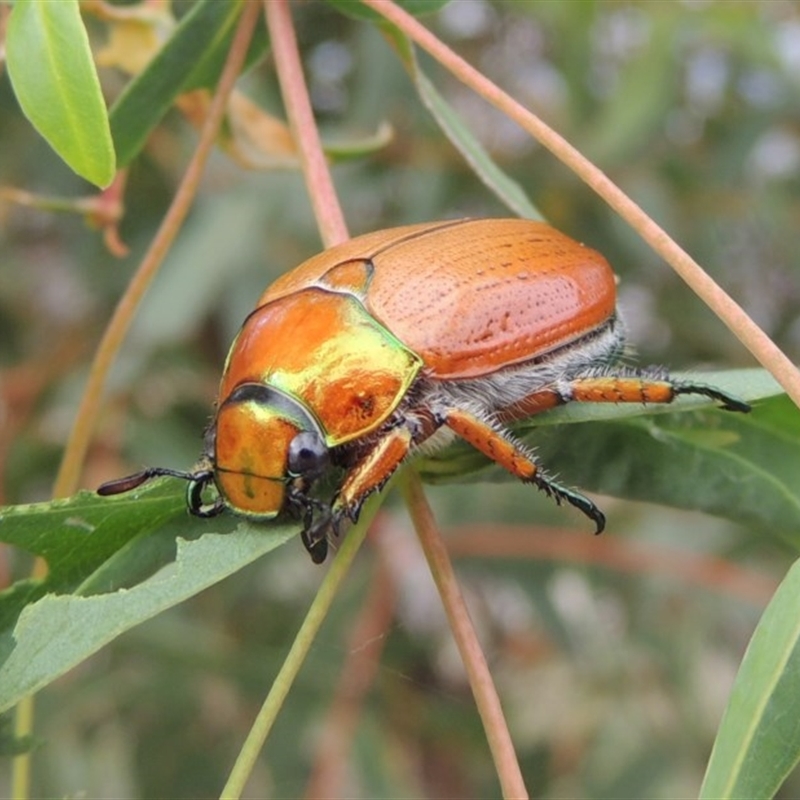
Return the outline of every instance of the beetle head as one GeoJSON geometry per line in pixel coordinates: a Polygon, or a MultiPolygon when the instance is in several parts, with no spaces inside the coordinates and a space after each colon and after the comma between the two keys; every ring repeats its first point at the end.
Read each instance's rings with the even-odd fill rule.
{"type": "Polygon", "coordinates": [[[237,387],[219,407],[215,420],[206,434],[205,455],[198,468],[192,472],[156,467],[104,483],[97,490],[100,495],[107,496],[131,491],[151,479],[163,476],[175,477],[187,480],[187,507],[197,517],[214,517],[227,507],[237,514],[258,519],[272,519],[283,510],[289,510],[309,527],[318,503],[307,496],[308,489],[325,471],[329,464],[328,447],[318,423],[298,401],[267,384],[247,383],[237,387]],[[205,492],[213,483],[218,495],[207,502],[204,496],[205,492]]]}
{"type": "Polygon", "coordinates": [[[314,481],[322,475],[329,464],[328,447],[318,423],[299,401],[265,383],[246,383],[237,387],[219,407],[207,444],[209,457],[214,466],[214,479],[224,503],[236,513],[251,517],[265,519],[272,518],[289,505],[295,507],[314,481]]]}

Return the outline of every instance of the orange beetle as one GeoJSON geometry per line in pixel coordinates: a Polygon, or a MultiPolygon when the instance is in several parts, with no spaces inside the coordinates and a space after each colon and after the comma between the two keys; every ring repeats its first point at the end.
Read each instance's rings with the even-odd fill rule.
{"type": "Polygon", "coordinates": [[[543,223],[514,219],[448,221],[407,226],[364,235],[319,254],[276,281],[261,298],[232,345],[222,377],[215,418],[207,433],[204,458],[194,473],[154,468],[100,486],[101,495],[127,491],[158,475],[172,475],[189,480],[187,503],[192,514],[211,517],[227,507],[239,515],[264,521],[286,512],[303,522],[303,542],[316,563],[326,559],[328,531],[338,531],[345,517],[355,521],[366,497],[383,486],[396,469],[422,445],[441,444],[455,433],[520,479],[576,507],[593,520],[598,534],[605,526],[605,516],[589,498],[547,477],[530,449],[515,438],[503,424],[570,401],[668,403],[680,394],[700,394],[718,401],[728,410],[749,411],[748,405],[712,387],[671,380],[664,370],[614,366],[624,351],[624,329],[616,309],[615,277],[605,258],[543,223]],[[319,479],[337,470],[340,477],[333,500],[319,498],[319,479]],[[217,491],[212,503],[203,502],[204,491],[211,486],[217,491]]]}

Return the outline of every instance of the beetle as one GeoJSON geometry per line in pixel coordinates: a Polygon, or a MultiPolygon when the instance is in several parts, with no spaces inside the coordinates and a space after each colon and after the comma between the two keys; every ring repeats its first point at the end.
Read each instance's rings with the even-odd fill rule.
{"type": "Polygon", "coordinates": [[[523,482],[531,483],[556,500],[574,505],[594,522],[597,534],[605,527],[605,515],[588,497],[548,476],[532,451],[509,431],[505,424],[568,402],[669,403],[682,394],[704,395],[731,411],[748,412],[749,405],[711,386],[672,379],[663,368],[636,369],[618,364],[625,351],[625,330],[617,309],[615,276],[605,257],[543,223],[518,219],[465,219],[412,225],[366,234],[316,255],[270,285],[245,321],[227,356],[213,420],[206,434],[204,453],[194,472],[156,467],[104,484],[98,490],[103,496],[127,491],[154,477],[168,475],[186,479],[188,511],[205,518],[227,509],[246,518],[269,520],[284,512],[301,521],[303,543],[316,564],[325,560],[330,532],[338,533],[346,519],[356,521],[363,504],[415,452],[460,437],[523,482]],[[332,498],[320,498],[320,489],[331,474],[339,475],[332,498]]]}

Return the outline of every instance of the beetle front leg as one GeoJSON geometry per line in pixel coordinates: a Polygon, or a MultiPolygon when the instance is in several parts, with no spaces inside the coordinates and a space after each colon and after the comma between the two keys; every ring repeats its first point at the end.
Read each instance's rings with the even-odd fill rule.
{"type": "Polygon", "coordinates": [[[330,517],[327,516],[314,522],[303,528],[301,532],[301,537],[303,544],[314,564],[320,564],[324,562],[328,553],[328,545],[327,532],[330,525],[330,517]]]}
{"type": "Polygon", "coordinates": [[[393,428],[383,435],[349,473],[332,505],[332,517],[334,529],[338,529],[345,516],[356,523],[362,506],[369,494],[382,488],[408,454],[413,441],[412,431],[408,425],[404,424],[393,428]]]}
{"type": "Polygon", "coordinates": [[[515,441],[507,431],[499,426],[496,427],[468,412],[458,409],[447,409],[440,414],[442,422],[471,445],[512,474],[524,482],[534,484],[559,504],[564,500],[577,508],[596,524],[596,533],[601,533],[605,526],[605,517],[598,507],[588,498],[576,491],[561,485],[546,476],[537,464],[533,455],[523,444],[515,441]]]}

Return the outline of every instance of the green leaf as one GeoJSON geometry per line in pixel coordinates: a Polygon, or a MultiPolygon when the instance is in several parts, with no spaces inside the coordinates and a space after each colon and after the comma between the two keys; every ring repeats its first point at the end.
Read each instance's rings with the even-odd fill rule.
{"type": "Polygon", "coordinates": [[[730,798],[772,798],[787,776],[800,760],[800,604],[800,563],[796,561],[775,594],[756,628],[741,665],[716,739],[700,795],[703,800],[730,798]]]}
{"type": "MultiPolygon", "coordinates": [[[[378,22],[384,19],[379,13],[366,6],[358,0],[328,0],[329,4],[342,13],[355,19],[374,22],[378,22]]],[[[450,0],[395,0],[396,4],[412,15],[419,16],[435,13],[447,4],[450,0]]]]}
{"type": "Polygon", "coordinates": [[[85,491],[67,500],[4,509],[0,515],[0,540],[46,558],[49,569],[46,579],[20,581],[0,594],[0,711],[11,706],[23,697],[51,681],[126,630],[226,577],[296,534],[296,527],[274,525],[252,526],[229,514],[203,521],[186,515],[184,496],[175,494],[176,481],[158,481],[140,490],[113,498],[101,498],[85,491]]]}
{"type": "MultiPolygon", "coordinates": [[[[725,372],[674,376],[717,387],[755,404],[750,415],[719,410],[707,399],[685,396],[666,406],[630,404],[574,403],[527,420],[515,427],[532,446],[546,474],[557,475],[562,484],[609,495],[701,511],[751,525],[800,549],[800,411],[785,397],[773,379],[764,370],[741,370],[725,372]]],[[[467,446],[458,443],[420,463],[422,475],[428,481],[462,479],[471,471],[474,479],[510,479],[500,468],[482,471],[491,463],[467,446]]]]}
{"type": "Polygon", "coordinates": [[[421,100],[438,124],[443,132],[460,153],[476,176],[516,215],[528,219],[543,220],[542,215],[532,203],[521,186],[502,171],[454,110],[436,90],[434,86],[421,70],[412,45],[398,32],[393,29],[390,33],[405,66],[413,79],[421,100]]]}
{"type": "Polygon", "coordinates": [[[92,57],[87,35],[79,13],[78,0],[60,0],[56,2],[43,2],[39,0],[17,0],[10,14],[6,40],[6,55],[10,79],[21,108],[36,129],[73,171],[102,189],[110,185],[115,173],[115,158],[106,109],[92,57]]]}
{"type": "Polygon", "coordinates": [[[420,69],[416,65],[413,75],[421,100],[437,122],[442,130],[480,180],[516,215],[528,219],[543,220],[543,216],[533,204],[521,186],[502,171],[452,108],[441,96],[420,69]]]}
{"type": "MultiPolygon", "coordinates": [[[[242,6],[242,0],[223,2],[219,0],[200,0],[180,21],[169,40],[141,73],[131,81],[112,107],[110,115],[111,127],[120,165],[125,167],[140,152],[148,136],[170,108],[178,95],[199,88],[214,88],[228,52],[242,6]]],[[[246,59],[245,69],[257,61],[267,49],[268,43],[265,25],[257,25],[246,59]]]]}
{"type": "MultiPolygon", "coordinates": [[[[183,488],[175,480],[161,480],[119,497],[103,498],[84,492],[68,500],[4,509],[0,514],[0,540],[47,559],[49,570],[45,579],[20,581],[0,595],[0,710],[53,679],[128,628],[216,582],[297,533],[296,526],[248,526],[230,514],[204,521],[187,516],[183,488]]],[[[771,527],[799,544],[800,415],[782,395],[758,403],[750,415],[710,410],[704,400],[685,397],[668,407],[578,403],[523,423],[523,429],[552,419],[582,424],[540,424],[531,433],[544,464],[586,488],[693,508],[771,527]]],[[[780,389],[762,370],[691,375],[693,381],[711,384],[751,401],[772,396],[780,389]]],[[[470,447],[453,445],[438,456],[420,462],[427,478],[460,478],[487,462],[470,447]]]]}

